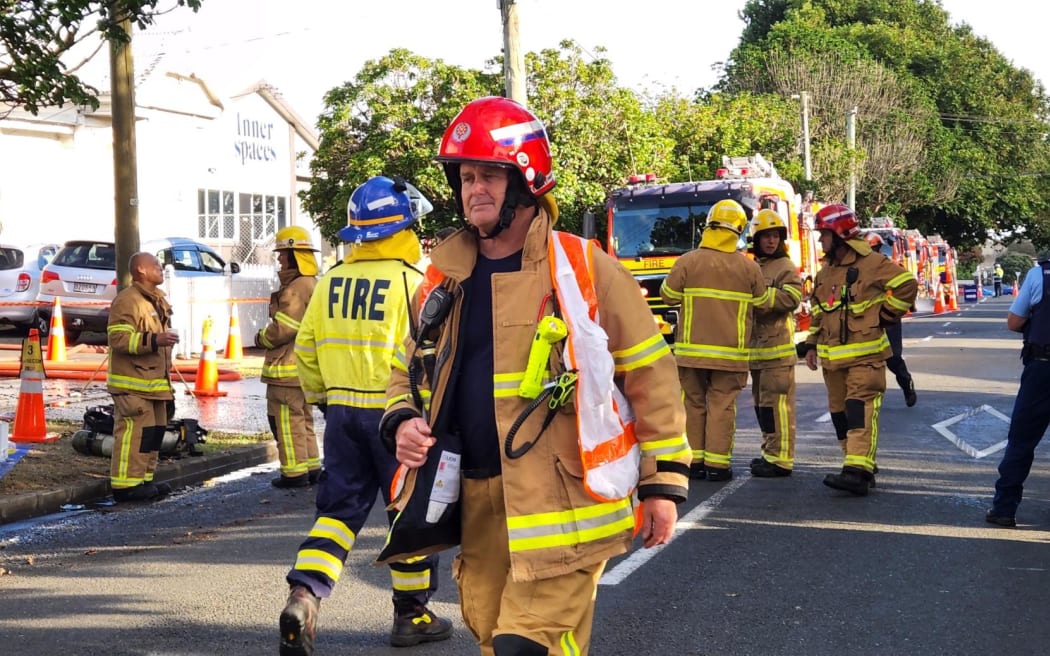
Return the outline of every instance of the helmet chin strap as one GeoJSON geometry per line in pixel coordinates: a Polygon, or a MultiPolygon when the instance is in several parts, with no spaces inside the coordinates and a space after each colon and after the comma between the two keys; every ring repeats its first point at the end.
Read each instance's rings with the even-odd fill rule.
{"type": "Polygon", "coordinates": [[[511,183],[508,186],[504,202],[500,210],[499,219],[497,223],[489,234],[484,235],[473,225],[469,226],[481,240],[492,239],[499,235],[502,231],[510,226],[516,215],[516,211],[519,205],[525,205],[520,201],[523,195],[519,185],[511,183]]]}

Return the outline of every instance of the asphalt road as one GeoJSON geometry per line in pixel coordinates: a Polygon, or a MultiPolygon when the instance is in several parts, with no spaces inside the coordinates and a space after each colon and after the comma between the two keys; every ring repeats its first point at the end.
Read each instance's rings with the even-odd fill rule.
{"type": "MultiPolygon", "coordinates": [[[[758,451],[758,433],[748,390],[740,398],[733,482],[694,482],[673,543],[657,550],[639,550],[610,562],[599,591],[592,654],[603,656],[650,654],[829,655],[1046,654],[1050,643],[1050,624],[1035,619],[1050,603],[1047,544],[1050,539],[1050,480],[1041,448],[1014,530],[996,528],[983,522],[1007,425],[1019,374],[1018,338],[1004,328],[1007,299],[987,299],[958,313],[913,316],[905,322],[905,356],[916,377],[920,403],[908,409],[891,376],[881,418],[878,486],[868,498],[852,498],[822,486],[821,477],[840,468],[840,453],[828,418],[821,375],[799,366],[797,467],[792,478],[750,479],[745,465],[758,451]]],[[[271,470],[184,491],[153,506],[104,509],[0,528],[0,609],[0,652],[5,654],[246,655],[276,653],[276,620],[287,594],[283,578],[313,517],[310,491],[280,491],[268,486],[271,470]]],[[[317,654],[405,654],[385,645],[391,617],[387,571],[370,565],[384,537],[379,508],[358,541],[335,595],[322,604],[317,654]]],[[[454,619],[457,629],[451,641],[414,648],[414,652],[441,655],[478,653],[458,614],[457,593],[448,573],[449,553],[440,566],[441,588],[432,605],[435,611],[454,619]]]]}

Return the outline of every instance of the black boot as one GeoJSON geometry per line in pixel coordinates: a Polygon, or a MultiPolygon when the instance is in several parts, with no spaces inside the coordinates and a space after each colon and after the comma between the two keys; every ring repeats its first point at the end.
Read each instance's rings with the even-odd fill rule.
{"type": "Polygon", "coordinates": [[[689,475],[690,479],[698,480],[702,480],[706,478],[706,474],[704,465],[702,462],[698,463],[693,462],[690,466],[689,475]]]}
{"type": "Polygon", "coordinates": [[[320,478],[321,473],[321,469],[316,469],[308,471],[308,480],[310,485],[317,484],[320,478]]]}
{"type": "Polygon", "coordinates": [[[902,390],[906,403],[906,407],[913,407],[917,402],[917,394],[915,389],[914,380],[909,374],[908,376],[899,378],[897,381],[902,390]]]}
{"type": "Polygon", "coordinates": [[[452,628],[451,621],[437,616],[425,606],[420,604],[414,604],[410,607],[401,607],[395,611],[395,617],[390,636],[390,644],[395,647],[405,647],[412,646],[426,642],[433,642],[445,640],[451,636],[452,628]]]}
{"type": "Polygon", "coordinates": [[[320,601],[310,590],[302,586],[296,586],[292,588],[285,607],[280,616],[279,622],[280,630],[280,656],[312,656],[314,649],[314,644],[320,601]]]}
{"type": "Polygon", "coordinates": [[[752,461],[750,467],[751,474],[756,477],[766,478],[781,477],[787,477],[791,475],[792,470],[777,465],[762,458],[752,461]]]}
{"type": "Polygon", "coordinates": [[[714,482],[720,482],[732,480],[732,469],[728,467],[724,468],[705,467],[706,480],[714,482]]]}
{"type": "MultiPolygon", "coordinates": [[[[120,502],[145,502],[157,500],[165,496],[154,482],[149,483],[144,483],[128,488],[121,488],[113,489],[113,496],[115,501],[120,502]]],[[[165,485],[169,493],[170,491],[170,486],[165,485]]]]}
{"type": "Polygon", "coordinates": [[[837,474],[829,474],[824,478],[823,483],[827,486],[837,490],[846,491],[857,496],[867,496],[873,476],[868,472],[862,469],[847,466],[843,468],[841,473],[837,474]]]}
{"type": "Polygon", "coordinates": [[[274,487],[284,489],[307,487],[310,483],[309,476],[308,474],[301,474],[303,475],[289,477],[283,475],[278,478],[272,480],[271,483],[274,487]]]}

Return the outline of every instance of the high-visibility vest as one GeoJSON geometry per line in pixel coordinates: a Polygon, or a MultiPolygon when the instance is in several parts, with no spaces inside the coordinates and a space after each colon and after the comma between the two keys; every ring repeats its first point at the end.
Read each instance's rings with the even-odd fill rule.
{"type": "Polygon", "coordinates": [[[600,501],[623,499],[633,493],[638,483],[641,452],[635,433],[635,417],[629,402],[614,382],[614,359],[608,348],[608,336],[597,320],[597,301],[593,277],[592,241],[571,234],[555,230],[547,246],[552,278],[569,331],[565,346],[565,361],[568,367],[578,371],[575,402],[578,436],[585,488],[590,495],[600,501]]]}
{"type": "MultiPolygon", "coordinates": [[[[597,322],[597,299],[593,277],[593,242],[565,232],[553,231],[548,247],[551,275],[568,328],[564,360],[569,368],[578,371],[576,386],[576,419],[585,490],[596,500],[605,501],[624,499],[633,493],[638,484],[641,452],[635,433],[635,416],[628,400],[614,382],[615,363],[607,345],[609,337],[597,322]]],[[[430,292],[440,284],[444,276],[431,264],[426,273],[419,298],[421,308],[430,292]]]]}

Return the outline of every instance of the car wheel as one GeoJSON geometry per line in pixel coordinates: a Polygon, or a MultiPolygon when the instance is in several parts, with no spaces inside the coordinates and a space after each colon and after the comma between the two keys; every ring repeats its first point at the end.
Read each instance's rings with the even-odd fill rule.
{"type": "Polygon", "coordinates": [[[31,325],[32,327],[37,329],[40,337],[44,337],[48,335],[50,331],[50,317],[45,317],[42,313],[37,312],[31,325]]]}

